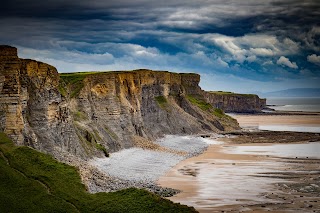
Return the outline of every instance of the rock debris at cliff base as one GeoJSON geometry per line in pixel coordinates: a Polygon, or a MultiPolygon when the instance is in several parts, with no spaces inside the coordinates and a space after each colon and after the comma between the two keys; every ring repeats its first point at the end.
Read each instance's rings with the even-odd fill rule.
{"type": "Polygon", "coordinates": [[[170,168],[186,158],[202,153],[209,146],[202,137],[182,136],[174,136],[170,135],[156,142],[162,146],[175,150],[187,153],[185,156],[166,152],[150,150],[139,148],[132,148],[119,151],[111,154],[109,158],[96,158],[90,161],[90,164],[95,166],[102,171],[103,171],[112,177],[133,181],[154,182],[162,175],[164,175],[170,168]]]}
{"type": "Polygon", "coordinates": [[[166,171],[179,162],[185,157],[169,153],[155,151],[149,150],[144,150],[140,148],[130,148],[114,153],[108,158],[96,158],[90,162],[94,165],[111,176],[127,180],[138,181],[152,182],[157,180],[159,176],[163,175],[166,171]]]}
{"type": "Polygon", "coordinates": [[[100,187],[95,184],[91,184],[91,191],[96,192],[106,188],[114,190],[131,187],[145,188],[162,196],[171,196],[177,193],[177,190],[164,188],[160,187],[155,184],[159,177],[163,175],[181,161],[189,157],[197,155],[207,149],[208,145],[214,143],[215,141],[205,138],[193,136],[185,136],[169,135],[156,141],[156,143],[171,150],[182,151],[187,154],[182,155],[161,151],[150,150],[139,148],[133,148],[127,149],[111,154],[109,158],[96,158],[90,161],[90,165],[94,166],[101,172],[109,177],[101,184],[106,186],[100,187]]]}

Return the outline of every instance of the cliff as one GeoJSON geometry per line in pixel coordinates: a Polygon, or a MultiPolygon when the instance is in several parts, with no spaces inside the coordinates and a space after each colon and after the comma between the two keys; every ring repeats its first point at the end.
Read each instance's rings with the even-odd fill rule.
{"type": "Polygon", "coordinates": [[[204,96],[207,102],[211,104],[213,106],[217,108],[221,109],[226,112],[245,113],[252,113],[261,112],[262,109],[266,107],[266,99],[261,99],[258,95],[252,94],[240,94],[229,92],[218,91],[214,92],[204,92],[204,96]]]}
{"type": "Polygon", "coordinates": [[[17,48],[6,46],[0,46],[0,112],[1,116],[0,125],[0,131],[4,131],[17,145],[25,145],[33,147],[41,151],[48,152],[54,154],[59,152],[59,150],[70,152],[85,157],[84,148],[75,142],[79,140],[75,130],[69,113],[68,104],[62,99],[58,90],[59,82],[59,75],[56,69],[50,65],[32,60],[19,59],[17,56],[17,48]]]}
{"type": "Polygon", "coordinates": [[[214,132],[228,130],[239,129],[238,122],[216,109],[206,102],[203,92],[199,86],[200,76],[196,74],[171,73],[164,71],[138,70],[134,71],[112,72],[59,74],[55,68],[45,63],[17,58],[17,48],[6,46],[0,46],[0,130],[8,134],[16,144],[30,146],[41,151],[49,153],[60,159],[69,154],[75,155],[85,159],[94,156],[102,156],[121,149],[135,146],[141,138],[151,141],[166,134],[190,134],[214,132]]]}

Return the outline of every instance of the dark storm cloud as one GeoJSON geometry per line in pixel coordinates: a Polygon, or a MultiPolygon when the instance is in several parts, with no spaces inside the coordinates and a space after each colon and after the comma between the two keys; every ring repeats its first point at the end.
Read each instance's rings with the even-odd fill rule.
{"type": "Polygon", "coordinates": [[[0,26],[2,30],[0,37],[0,42],[13,45],[20,46],[22,56],[33,57],[52,63],[62,71],[92,69],[131,69],[145,67],[156,69],[169,69],[173,71],[200,71],[206,73],[227,73],[244,78],[262,81],[267,81],[283,79],[319,78],[319,63],[314,63],[320,54],[320,27],[318,23],[320,15],[320,1],[272,0],[257,1],[253,0],[246,1],[234,0],[185,0],[167,1],[141,0],[135,1],[129,0],[107,1],[101,0],[87,1],[81,0],[75,1],[59,0],[37,1],[14,0],[3,2],[0,11],[0,26]]]}
{"type": "Polygon", "coordinates": [[[116,1],[59,1],[12,0],[4,3],[0,10],[0,17],[17,17],[43,19],[70,20],[103,20],[112,29],[122,28],[149,29],[158,29],[167,31],[171,31],[191,33],[218,33],[226,35],[237,36],[245,35],[249,32],[271,31],[281,35],[295,30],[304,32],[310,29],[310,25],[317,23],[320,9],[320,3],[316,1],[306,1],[302,2],[293,0],[281,1],[222,1],[218,0],[212,1],[198,0],[200,1],[141,1],[128,1],[124,0],[116,1]]]}

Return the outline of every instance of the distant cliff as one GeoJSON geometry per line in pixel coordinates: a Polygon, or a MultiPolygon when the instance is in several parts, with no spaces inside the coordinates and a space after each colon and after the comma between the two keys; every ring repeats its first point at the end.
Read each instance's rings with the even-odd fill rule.
{"type": "Polygon", "coordinates": [[[17,49],[9,46],[0,46],[0,130],[6,133],[19,145],[27,145],[61,158],[70,154],[85,158],[107,155],[111,152],[137,145],[142,140],[152,141],[166,134],[190,134],[214,132],[239,129],[238,123],[222,111],[207,103],[204,93],[199,86],[200,76],[196,74],[173,73],[162,71],[141,70],[117,72],[99,72],[63,74],[59,75],[56,69],[50,65],[32,60],[21,59],[17,57],[17,49]]]}
{"type": "Polygon", "coordinates": [[[261,99],[258,95],[252,94],[239,94],[230,92],[216,91],[214,92],[206,92],[205,91],[204,96],[207,102],[211,104],[214,107],[221,109],[226,112],[245,113],[252,113],[261,112],[262,109],[266,107],[266,99],[261,99]]]}

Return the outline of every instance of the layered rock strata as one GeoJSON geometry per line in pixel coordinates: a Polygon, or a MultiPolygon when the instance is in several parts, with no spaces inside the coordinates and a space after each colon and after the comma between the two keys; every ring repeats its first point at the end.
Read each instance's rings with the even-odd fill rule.
{"type": "Polygon", "coordinates": [[[201,106],[205,98],[199,84],[200,78],[198,74],[181,74],[162,71],[141,70],[120,72],[88,73],[59,74],[55,68],[45,63],[18,58],[16,48],[8,46],[0,46],[0,130],[6,133],[19,145],[26,145],[51,154],[59,159],[63,159],[62,155],[73,155],[85,159],[107,155],[108,153],[135,146],[140,137],[148,141],[152,141],[166,134],[194,134],[239,129],[238,123],[233,119],[223,114],[216,114],[213,108],[201,106]],[[198,101],[195,105],[194,100],[198,101]]]}
{"type": "Polygon", "coordinates": [[[204,95],[205,98],[208,103],[217,108],[221,109],[226,112],[243,113],[257,113],[259,112],[266,107],[266,99],[261,99],[258,95],[252,94],[240,94],[228,92],[205,92],[204,95]]]}
{"type": "Polygon", "coordinates": [[[62,99],[58,90],[59,80],[59,75],[57,71],[54,67],[44,63],[31,60],[19,59],[17,56],[17,49],[9,46],[0,46],[0,77],[1,81],[0,94],[0,112],[1,116],[0,129],[10,136],[16,144],[30,146],[42,151],[50,153],[57,153],[61,150],[73,153],[83,157],[87,156],[85,155],[84,148],[76,142],[79,140],[69,113],[68,103],[62,99]]]}

